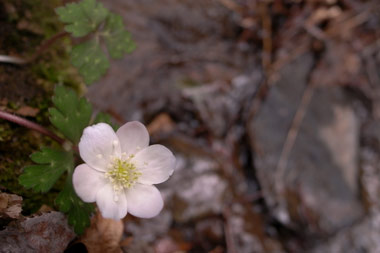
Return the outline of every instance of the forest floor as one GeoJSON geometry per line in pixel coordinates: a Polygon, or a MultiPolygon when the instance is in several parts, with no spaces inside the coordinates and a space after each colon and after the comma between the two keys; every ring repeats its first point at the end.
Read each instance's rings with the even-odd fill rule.
{"type": "MultiPolygon", "coordinates": [[[[103,1],[106,6],[121,15],[138,46],[134,53],[112,63],[106,77],[88,88],[87,96],[97,109],[109,112],[120,123],[136,119],[148,125],[152,143],[161,143],[172,149],[177,159],[177,169],[169,181],[159,186],[165,200],[165,208],[156,219],[142,220],[127,216],[123,223],[121,243],[114,244],[126,252],[228,252],[232,253],[271,252],[372,252],[380,252],[380,101],[380,5],[378,1],[326,0],[313,1],[183,0],[103,1]]],[[[47,124],[46,111],[50,102],[46,102],[57,79],[55,72],[41,63],[59,55],[66,61],[65,54],[59,50],[41,57],[37,69],[0,63],[0,107],[43,124],[47,124]]],[[[29,131],[0,120],[0,169],[21,171],[32,151],[48,141],[29,131]],[[29,146],[20,148],[23,138],[33,138],[29,146]]],[[[8,17],[19,7],[16,3],[0,9],[0,54],[29,54],[47,35],[33,26],[23,25],[19,17],[13,21],[8,17]],[[24,35],[29,43],[8,43],[12,33],[17,33],[17,41],[24,35]]],[[[21,195],[26,202],[32,197],[11,187],[9,176],[4,179],[0,173],[0,190],[21,195]]],[[[44,196],[43,204],[50,206],[54,193],[51,197],[44,196]]],[[[40,207],[28,205],[29,215],[40,207]]],[[[66,81],[68,86],[77,87],[75,82],[66,81]]]]}

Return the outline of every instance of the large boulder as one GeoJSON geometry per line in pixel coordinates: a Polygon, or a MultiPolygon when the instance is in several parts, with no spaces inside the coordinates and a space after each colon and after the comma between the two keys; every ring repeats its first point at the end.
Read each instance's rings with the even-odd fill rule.
{"type": "Polygon", "coordinates": [[[278,164],[284,145],[285,140],[302,97],[310,78],[310,73],[313,67],[313,58],[311,54],[304,54],[290,64],[282,69],[278,80],[273,86],[259,112],[250,124],[250,132],[252,146],[256,148],[255,155],[255,167],[267,204],[275,211],[274,215],[283,222],[298,227],[302,227],[306,233],[329,234],[344,226],[351,224],[363,215],[362,207],[358,197],[358,162],[359,128],[360,123],[353,106],[349,101],[348,95],[338,86],[318,86],[318,79],[313,79],[316,85],[310,103],[307,107],[305,116],[302,121],[294,145],[290,151],[283,169],[278,164]]]}

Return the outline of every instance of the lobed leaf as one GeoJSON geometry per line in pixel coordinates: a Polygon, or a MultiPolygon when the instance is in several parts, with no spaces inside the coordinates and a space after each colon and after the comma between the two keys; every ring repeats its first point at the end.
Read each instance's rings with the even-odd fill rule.
{"type": "Polygon", "coordinates": [[[84,128],[88,126],[91,118],[92,112],[92,107],[90,103],[84,98],[79,98],[75,92],[71,89],[60,85],[57,85],[54,92],[53,101],[55,107],[49,109],[50,119],[51,123],[65,136],[75,144],[79,142],[81,136],[84,128]]]}
{"type": "Polygon", "coordinates": [[[81,37],[86,35],[96,30],[101,23],[108,17],[109,11],[100,3],[96,2],[96,0],[83,0],[78,3],[70,3],[62,7],[57,8],[56,12],[62,22],[66,23],[65,30],[71,33],[75,37],[81,37]]]}
{"type": "Polygon", "coordinates": [[[42,148],[40,152],[37,152],[31,155],[31,159],[37,164],[28,166],[24,168],[24,172],[19,178],[19,183],[28,189],[32,189],[38,192],[48,192],[51,188],[59,178],[66,170],[70,169],[74,166],[73,155],[71,152],[49,148],[42,148]]]}
{"type": "Polygon", "coordinates": [[[103,112],[99,112],[96,116],[92,123],[91,124],[103,123],[107,123],[108,124],[116,131],[119,127],[118,125],[113,123],[109,114],[103,112]]]}
{"type": "Polygon", "coordinates": [[[81,200],[76,194],[73,188],[72,181],[72,173],[69,173],[64,189],[60,192],[55,201],[61,212],[67,213],[68,219],[69,224],[73,226],[75,232],[79,235],[83,233],[86,227],[90,226],[90,216],[94,209],[93,204],[86,203],[81,200]]]}
{"type": "Polygon", "coordinates": [[[130,33],[126,30],[125,30],[122,18],[121,16],[116,14],[110,13],[107,18],[104,30],[104,37],[109,55],[113,58],[119,58],[123,57],[124,53],[129,53],[133,51],[136,47],[135,43],[132,41],[130,33]]]}
{"type": "Polygon", "coordinates": [[[103,51],[100,46],[95,40],[91,40],[77,45],[74,47],[71,53],[71,61],[74,66],[78,68],[79,72],[83,77],[86,84],[90,84],[96,81],[103,75],[104,75],[109,67],[109,62],[107,57],[103,51]]]}

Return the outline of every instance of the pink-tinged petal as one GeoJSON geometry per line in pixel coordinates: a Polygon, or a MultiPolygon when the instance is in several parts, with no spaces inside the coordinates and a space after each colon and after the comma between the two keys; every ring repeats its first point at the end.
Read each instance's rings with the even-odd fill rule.
{"type": "Polygon", "coordinates": [[[78,166],[74,170],[72,181],[73,179],[73,186],[78,196],[85,202],[95,202],[96,198],[97,192],[101,187],[103,187],[106,182],[104,177],[104,173],[97,171],[90,167],[86,164],[82,164],[78,166]]]}
{"type": "Polygon", "coordinates": [[[106,167],[110,162],[113,156],[119,157],[121,153],[120,144],[119,140],[116,134],[112,128],[108,124],[102,123],[98,123],[98,124],[91,126],[85,128],[82,136],[79,143],[79,150],[81,158],[90,166],[95,169],[101,171],[106,171],[106,167]]]}
{"type": "Polygon", "coordinates": [[[122,152],[124,152],[128,155],[134,154],[138,152],[139,150],[143,149],[149,145],[149,134],[145,126],[141,123],[137,121],[133,121],[125,124],[118,129],[116,133],[121,143],[121,148],[122,152]]]}
{"type": "Polygon", "coordinates": [[[126,196],[124,191],[121,191],[117,196],[117,201],[115,201],[114,193],[115,195],[115,193],[113,188],[111,184],[105,184],[102,188],[98,190],[96,198],[96,202],[99,209],[103,217],[106,218],[117,220],[119,220],[123,218],[127,215],[127,203],[126,196]]]}
{"type": "Polygon", "coordinates": [[[142,173],[138,180],[139,183],[146,184],[156,184],[161,183],[167,180],[172,174],[174,170],[175,164],[175,158],[172,152],[164,146],[156,144],[157,145],[152,145],[138,152],[132,160],[132,161],[136,166],[138,170],[142,173]]]}
{"type": "Polygon", "coordinates": [[[159,214],[163,207],[163,200],[161,194],[155,186],[148,185],[136,184],[131,189],[127,189],[126,194],[128,205],[128,212],[133,215],[137,217],[144,218],[151,218],[159,214]]]}

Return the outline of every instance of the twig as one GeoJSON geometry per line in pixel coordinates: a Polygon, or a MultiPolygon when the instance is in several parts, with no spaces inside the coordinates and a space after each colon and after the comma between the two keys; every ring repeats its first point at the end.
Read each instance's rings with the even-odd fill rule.
{"type": "Polygon", "coordinates": [[[328,38],[325,33],[321,29],[316,26],[312,24],[304,24],[303,27],[308,33],[317,39],[321,41],[326,42],[328,41],[328,38]]]}
{"type": "Polygon", "coordinates": [[[366,91],[366,95],[372,99],[374,101],[375,105],[373,111],[373,115],[375,119],[379,119],[380,117],[380,108],[376,105],[379,105],[380,91],[379,87],[380,83],[380,79],[378,75],[378,72],[375,61],[372,58],[371,53],[372,55],[380,44],[380,40],[377,40],[376,43],[364,51],[363,55],[365,58],[365,63],[366,61],[365,67],[367,74],[370,86],[366,91]]]}
{"type": "Polygon", "coordinates": [[[16,64],[17,65],[22,65],[30,63],[34,61],[43,53],[53,44],[58,40],[70,34],[66,32],[60,32],[49,39],[43,42],[37,50],[29,59],[25,59],[13,56],[1,55],[0,56],[0,62],[16,64]]]}
{"type": "Polygon", "coordinates": [[[20,125],[36,131],[40,133],[49,137],[57,142],[62,145],[65,143],[65,140],[61,138],[52,132],[50,131],[38,124],[25,119],[15,115],[5,112],[0,110],[0,118],[9,121],[20,125]]]}
{"type": "Polygon", "coordinates": [[[56,41],[69,35],[69,33],[65,31],[58,33],[53,36],[47,40],[42,43],[38,49],[32,56],[28,61],[29,62],[31,62],[35,60],[43,53],[55,43],[56,41]]]}
{"type": "Polygon", "coordinates": [[[235,242],[231,229],[230,221],[229,217],[231,216],[231,212],[229,208],[227,207],[225,207],[223,211],[224,223],[224,230],[226,245],[227,249],[227,253],[237,253],[235,242]]]}
{"type": "Polygon", "coordinates": [[[0,62],[6,63],[10,63],[20,65],[26,64],[27,62],[27,61],[18,57],[13,56],[1,55],[0,56],[0,62]]]}
{"type": "Polygon", "coordinates": [[[298,107],[290,128],[287,134],[283,147],[277,166],[276,171],[276,175],[277,179],[276,188],[278,190],[282,190],[282,186],[283,178],[287,164],[290,153],[293,147],[300,128],[302,122],[313,95],[315,86],[315,82],[311,82],[305,89],[302,96],[300,104],[298,107]]]}
{"type": "Polygon", "coordinates": [[[351,30],[361,25],[367,21],[368,21],[369,17],[370,17],[370,13],[377,11],[380,5],[373,4],[369,4],[364,7],[365,8],[360,8],[361,10],[352,11],[347,13],[346,15],[344,14],[340,15],[338,19],[325,31],[325,34],[330,37],[333,36],[340,36],[343,34],[347,33],[347,31],[351,30]]]}
{"type": "Polygon", "coordinates": [[[262,21],[263,39],[262,37],[263,49],[262,61],[263,69],[264,69],[266,73],[268,73],[272,62],[272,20],[268,12],[268,5],[266,2],[262,2],[259,6],[260,8],[260,12],[262,21]]]}

